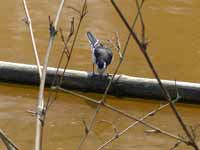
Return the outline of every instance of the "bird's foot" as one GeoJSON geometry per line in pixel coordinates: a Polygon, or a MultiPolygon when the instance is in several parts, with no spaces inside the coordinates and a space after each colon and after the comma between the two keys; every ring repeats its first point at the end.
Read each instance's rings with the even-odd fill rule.
{"type": "Polygon", "coordinates": [[[92,77],[94,77],[99,76],[94,72],[92,72],[92,77]]]}
{"type": "Polygon", "coordinates": [[[112,77],[112,74],[107,73],[106,75],[107,79],[108,77],[112,77]]]}
{"type": "Polygon", "coordinates": [[[107,73],[105,74],[99,74],[100,78],[105,79],[106,79],[112,76],[111,74],[107,73]]]}

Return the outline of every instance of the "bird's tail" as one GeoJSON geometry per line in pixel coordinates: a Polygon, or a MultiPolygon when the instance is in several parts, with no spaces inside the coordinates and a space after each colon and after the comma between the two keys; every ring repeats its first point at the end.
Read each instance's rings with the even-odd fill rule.
{"type": "Polygon", "coordinates": [[[93,47],[97,44],[98,41],[95,37],[91,32],[87,32],[87,36],[90,43],[93,47]]]}

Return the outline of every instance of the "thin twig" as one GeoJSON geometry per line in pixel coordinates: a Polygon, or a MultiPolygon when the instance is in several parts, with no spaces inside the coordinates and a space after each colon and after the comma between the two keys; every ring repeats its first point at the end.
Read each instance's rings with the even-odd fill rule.
{"type": "Polygon", "coordinates": [[[69,64],[71,57],[74,47],[74,46],[76,42],[76,41],[79,31],[82,21],[87,13],[87,0],[85,0],[82,7],[81,13],[79,17],[80,17],[79,20],[77,27],[76,33],[75,33],[74,37],[70,50],[69,56],[66,64],[65,65],[64,70],[61,76],[59,85],[63,84],[62,83],[65,72],[69,64]]]}
{"type": "Polygon", "coordinates": [[[190,129],[194,140],[198,139],[197,138],[197,134],[196,134],[198,129],[200,128],[200,124],[195,125],[197,126],[190,126],[190,129]]]}
{"type": "Polygon", "coordinates": [[[199,150],[199,149],[196,143],[193,139],[190,132],[189,132],[182,119],[181,116],[176,109],[175,105],[172,103],[172,99],[169,93],[165,87],[162,83],[157,72],[154,67],[151,60],[148,55],[146,49],[148,47],[144,47],[144,45],[140,41],[134,31],[132,30],[127,21],[114,1],[115,0],[111,0],[112,4],[120,17],[127,28],[131,34],[133,38],[136,42],[140,50],[144,56],[149,66],[152,71],[153,74],[157,80],[164,96],[165,98],[169,103],[174,113],[182,128],[186,134],[190,141],[190,143],[188,143],[196,149],[194,150],[199,150]]]}
{"type": "MultiPolygon", "coordinates": [[[[61,38],[64,44],[64,48],[63,51],[66,52],[67,56],[67,59],[69,59],[70,53],[70,51],[67,45],[68,45],[68,43],[70,40],[74,32],[74,18],[73,16],[70,22],[70,31],[67,36],[66,40],[65,40],[62,28],[60,28],[61,38]]],[[[62,60],[62,56],[61,59],[59,60],[62,60]]],[[[60,68],[60,67],[61,66],[57,67],[60,68]]]]}
{"type": "MultiPolygon", "coordinates": [[[[150,116],[151,116],[158,112],[164,108],[169,105],[169,103],[162,106],[161,106],[155,110],[152,111],[143,117],[139,119],[135,118],[137,117],[132,116],[127,113],[117,109],[117,108],[114,107],[109,105],[110,104],[103,103],[103,105],[101,105],[113,111],[123,115],[132,120],[137,121],[135,122],[130,126],[126,129],[118,134],[120,137],[122,133],[123,134],[129,129],[139,123],[143,124],[143,125],[155,130],[162,134],[163,134],[170,137],[181,141],[185,143],[188,143],[188,141],[186,141],[180,137],[172,134],[168,132],[162,130],[157,127],[152,125],[149,123],[144,122],[143,120],[150,116]]],[[[86,96],[80,95],[82,94],[77,94],[77,93],[70,90],[67,90],[60,87],[54,87],[56,88],[60,88],[58,89],[64,92],[69,93],[75,96],[77,96],[84,99],[94,103],[95,104],[100,104],[100,101],[98,101],[92,98],[90,98],[86,96]]],[[[87,125],[88,131],[90,131],[91,130],[87,125]]],[[[178,101],[175,98],[174,102],[178,101]]]]}
{"type": "MultiPolygon", "coordinates": [[[[141,42],[145,50],[147,46],[147,44],[145,40],[145,32],[146,34],[145,30],[145,26],[143,16],[141,12],[141,11],[138,0],[135,0],[139,15],[140,19],[141,27],[141,42]]],[[[142,2],[143,4],[145,0],[142,0],[142,2]]]]}
{"type": "Polygon", "coordinates": [[[159,127],[154,126],[149,123],[147,123],[142,120],[138,119],[134,116],[131,115],[116,108],[106,103],[103,103],[103,106],[112,110],[119,113],[120,114],[124,115],[122,116],[126,116],[126,117],[139,122],[144,125],[161,133],[168,136],[178,140],[184,141],[182,142],[189,144],[189,142],[184,140],[181,138],[177,136],[165,131],[158,128],[159,127]]]}
{"type": "MultiPolygon", "coordinates": [[[[85,141],[92,128],[93,125],[97,114],[100,110],[102,104],[105,100],[109,90],[114,79],[114,78],[118,71],[120,67],[127,49],[127,46],[129,42],[131,35],[132,34],[130,34],[127,39],[125,46],[123,50],[121,59],[120,59],[118,64],[113,75],[112,76],[112,77],[109,82],[101,99],[101,103],[98,105],[94,114],[92,117],[92,118],[88,126],[89,131],[88,132],[88,133],[83,136],[80,143],[79,144],[78,149],[80,149],[82,145],[85,141]]],[[[137,14],[134,19],[132,27],[133,29],[134,27],[139,14],[137,14]]],[[[141,6],[142,8],[143,3],[142,1],[141,6]]]]}
{"type": "MultiPolygon", "coordinates": [[[[72,20],[70,22],[70,31],[68,35],[67,34],[67,38],[64,43],[64,46],[61,57],[60,56],[59,62],[55,76],[53,81],[52,86],[61,86],[62,84],[63,78],[67,68],[71,59],[72,51],[73,53],[74,46],[76,42],[79,31],[82,21],[84,18],[87,12],[87,1],[85,0],[83,4],[81,13],[77,27],[70,49],[69,50],[68,45],[67,47],[69,41],[74,33],[74,17],[72,17],[72,20]],[[58,79],[58,71],[59,69],[65,53],[66,50],[66,48],[69,53],[67,56],[67,61],[65,65],[64,70],[61,75],[60,74],[58,79]]],[[[55,95],[52,99],[52,92],[50,93],[46,106],[47,110],[53,103],[57,97],[57,89],[55,89],[55,95]]]]}
{"type": "Polygon", "coordinates": [[[173,150],[177,148],[182,142],[178,140],[170,149],[171,150],[173,150]]]}
{"type": "MultiPolygon", "coordinates": [[[[145,115],[141,118],[139,120],[141,121],[137,121],[133,123],[125,129],[119,133],[118,132],[118,137],[115,136],[115,135],[110,139],[100,146],[97,150],[99,150],[103,148],[113,141],[127,132],[128,130],[137,125],[137,124],[151,116],[155,116],[154,115],[168,106],[169,106],[169,103],[167,103],[167,104],[159,106],[159,107],[151,111],[145,115]]],[[[173,100],[174,103],[177,102],[180,97],[179,97],[177,93],[177,96],[175,100],[173,100]]],[[[156,129],[155,131],[157,131],[156,129]]]]}
{"type": "MultiPolygon", "coordinates": [[[[55,74],[51,85],[52,87],[57,85],[59,82],[60,75],[58,73],[61,66],[62,61],[64,57],[64,55],[66,52],[67,50],[67,61],[69,61],[70,57],[69,59],[71,51],[69,50],[67,46],[68,46],[68,42],[69,42],[74,32],[74,18],[73,16],[70,22],[70,30],[68,34],[67,35],[66,41],[62,32],[62,30],[60,27],[61,37],[62,41],[63,39],[64,44],[64,48],[63,48],[61,56],[60,56],[56,71],[56,73],[55,74]]],[[[46,106],[46,110],[47,112],[49,108],[53,103],[57,97],[57,91],[58,93],[57,89],[51,88],[52,90],[51,89],[45,108],[46,106]]]]}
{"type": "Polygon", "coordinates": [[[19,149],[14,143],[11,139],[9,139],[5,133],[1,130],[0,131],[0,137],[7,148],[9,150],[19,150],[19,149]]]}
{"type": "Polygon", "coordinates": [[[29,13],[28,8],[26,2],[26,0],[23,0],[23,4],[26,15],[26,22],[29,28],[30,33],[32,42],[33,50],[35,55],[35,59],[37,66],[39,74],[39,75],[41,81],[42,74],[41,65],[40,67],[40,62],[37,49],[34,36],[32,27],[32,23],[29,13]]]}
{"type": "Polygon", "coordinates": [[[120,50],[121,50],[121,44],[119,39],[119,35],[118,32],[115,32],[115,36],[114,41],[110,40],[107,41],[113,46],[111,47],[114,47],[119,55],[120,59],[123,59],[122,54],[120,50]]]}
{"type": "Polygon", "coordinates": [[[115,123],[114,125],[113,123],[106,120],[101,120],[97,122],[97,124],[100,123],[104,123],[109,124],[112,128],[115,136],[118,136],[118,131],[116,125],[115,127],[115,123]]]}
{"type": "Polygon", "coordinates": [[[81,15],[81,14],[80,10],[79,10],[72,6],[68,6],[67,8],[69,8],[76,12],[80,15],[81,15]]]}
{"type": "Polygon", "coordinates": [[[48,63],[50,54],[53,44],[57,30],[57,27],[58,23],[62,10],[62,9],[64,5],[65,0],[61,0],[61,2],[58,10],[57,13],[54,25],[52,24],[50,19],[49,18],[50,26],[50,37],[48,47],[47,49],[45,58],[44,63],[42,75],[42,79],[40,83],[40,88],[38,98],[37,111],[37,113],[36,118],[37,116],[36,129],[35,146],[35,150],[41,150],[42,148],[42,138],[44,122],[45,111],[44,108],[44,89],[46,76],[48,63]]]}
{"type": "Polygon", "coordinates": [[[84,99],[94,103],[97,104],[101,103],[100,102],[100,101],[95,100],[86,96],[79,94],[70,90],[61,88],[62,87],[55,87],[57,88],[61,91],[68,93],[73,95],[84,99]]]}
{"type": "Polygon", "coordinates": [[[66,47],[66,49],[64,49],[64,54],[65,52],[68,58],[69,56],[69,51],[67,47],[67,42],[65,42],[64,36],[62,28],[59,29],[61,36],[61,38],[64,44],[64,47],[66,47]]]}

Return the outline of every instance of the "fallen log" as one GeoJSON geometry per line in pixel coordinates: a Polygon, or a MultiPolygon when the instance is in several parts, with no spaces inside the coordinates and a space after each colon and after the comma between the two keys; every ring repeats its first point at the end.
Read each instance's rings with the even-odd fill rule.
{"type": "MultiPolygon", "coordinates": [[[[164,99],[163,95],[157,82],[155,79],[143,78],[134,77],[125,75],[116,75],[109,91],[110,96],[111,95],[123,97],[135,97],[149,99],[164,99]]],[[[62,86],[64,88],[82,91],[85,92],[92,92],[103,93],[111,77],[92,76],[92,73],[83,71],[71,70],[67,70],[64,75],[62,86]]],[[[22,84],[39,85],[39,76],[38,71],[36,65],[32,65],[16,63],[6,62],[0,61],[0,81],[5,82],[22,84]]],[[[166,80],[162,80],[164,86],[166,86],[169,91],[170,95],[174,98],[176,97],[176,86],[181,96],[180,102],[193,103],[200,103],[200,84],[196,83],[185,82],[177,81],[175,86],[175,81],[166,80]]],[[[48,67],[46,82],[46,86],[50,86],[54,78],[56,72],[56,68],[48,67]]],[[[63,69],[59,69],[59,74],[62,74],[63,69]]]]}

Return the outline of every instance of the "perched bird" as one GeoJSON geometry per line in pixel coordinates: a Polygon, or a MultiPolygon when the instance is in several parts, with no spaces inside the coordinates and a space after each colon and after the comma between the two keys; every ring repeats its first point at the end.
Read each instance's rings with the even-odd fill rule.
{"type": "Polygon", "coordinates": [[[93,68],[93,75],[94,73],[94,66],[96,63],[97,70],[100,75],[102,75],[106,70],[108,65],[111,63],[113,55],[112,52],[112,50],[104,46],[100,41],[96,39],[94,35],[90,32],[87,32],[87,36],[90,43],[92,52],[93,68]]]}

